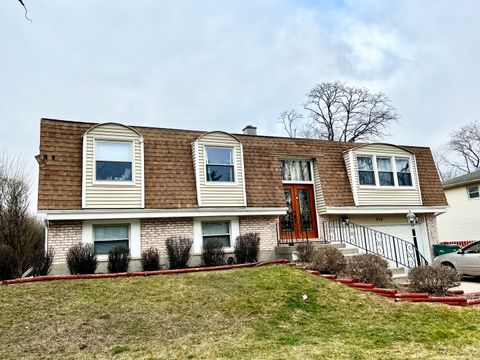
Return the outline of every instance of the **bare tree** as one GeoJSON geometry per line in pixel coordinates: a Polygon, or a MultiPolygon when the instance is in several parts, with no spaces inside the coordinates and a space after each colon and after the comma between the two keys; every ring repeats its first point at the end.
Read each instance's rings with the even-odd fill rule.
{"type": "Polygon", "coordinates": [[[388,135],[387,131],[390,125],[399,119],[399,115],[389,99],[382,93],[372,93],[366,88],[351,87],[341,82],[326,82],[317,85],[308,93],[304,108],[308,115],[309,121],[300,128],[284,128],[288,134],[295,133],[307,138],[314,138],[345,142],[366,141],[381,139],[388,135]]]}
{"type": "Polygon", "coordinates": [[[17,274],[21,273],[28,269],[32,264],[33,258],[35,253],[38,249],[43,247],[44,241],[44,233],[42,223],[29,212],[29,204],[30,186],[20,161],[14,158],[10,159],[5,151],[0,156],[0,244],[5,245],[11,248],[15,255],[17,274]]]}
{"type": "Polygon", "coordinates": [[[296,126],[298,121],[299,120],[303,118],[303,115],[299,114],[296,110],[292,109],[293,110],[287,110],[282,112],[278,118],[278,122],[282,124],[286,133],[288,134],[288,136],[293,138],[297,137],[298,130],[296,126]]]}
{"type": "Polygon", "coordinates": [[[472,121],[458,130],[451,133],[449,142],[436,151],[434,155],[436,163],[443,181],[453,178],[453,177],[479,170],[480,166],[480,121],[472,121]]]}
{"type": "Polygon", "coordinates": [[[449,159],[448,160],[449,154],[449,150],[447,145],[443,145],[435,149],[432,153],[437,169],[440,178],[442,182],[444,182],[455,177],[459,175],[458,169],[452,166],[449,159]]]}
{"type": "Polygon", "coordinates": [[[23,0],[17,0],[21,5],[24,9],[24,16],[28,21],[32,22],[32,21],[28,16],[28,11],[23,0]]]}

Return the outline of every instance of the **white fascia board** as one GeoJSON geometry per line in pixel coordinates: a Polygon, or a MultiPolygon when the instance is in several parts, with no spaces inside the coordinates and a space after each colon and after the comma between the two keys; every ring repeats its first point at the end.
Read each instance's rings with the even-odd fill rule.
{"type": "Polygon", "coordinates": [[[415,213],[437,213],[437,214],[446,212],[447,206],[401,206],[379,207],[350,207],[326,207],[326,211],[324,214],[340,215],[351,214],[407,214],[409,210],[413,211],[415,213]]]}
{"type": "Polygon", "coordinates": [[[286,215],[287,207],[279,207],[277,208],[213,208],[189,209],[142,209],[136,210],[132,209],[126,210],[107,209],[69,210],[42,210],[38,212],[45,215],[46,220],[91,220],[114,219],[151,218],[193,217],[231,216],[250,216],[273,215],[286,215]]]}

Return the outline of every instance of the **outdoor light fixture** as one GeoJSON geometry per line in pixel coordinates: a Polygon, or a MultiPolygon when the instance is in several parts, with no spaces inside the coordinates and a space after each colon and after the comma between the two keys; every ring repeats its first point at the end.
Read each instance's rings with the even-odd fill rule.
{"type": "Polygon", "coordinates": [[[413,243],[415,248],[417,264],[415,265],[420,265],[420,258],[419,254],[417,238],[416,233],[415,226],[417,222],[417,215],[410,210],[409,211],[406,217],[408,221],[412,228],[413,243]]]}
{"type": "Polygon", "coordinates": [[[409,211],[407,215],[407,219],[410,225],[413,226],[417,223],[417,215],[410,210],[409,211]]]}
{"type": "Polygon", "coordinates": [[[350,221],[349,217],[345,216],[341,218],[342,223],[346,224],[344,225],[349,225],[349,221],[350,221]]]}

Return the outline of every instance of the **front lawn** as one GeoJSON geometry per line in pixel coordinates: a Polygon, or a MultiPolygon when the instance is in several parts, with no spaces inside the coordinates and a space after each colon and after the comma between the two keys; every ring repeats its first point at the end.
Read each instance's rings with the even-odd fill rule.
{"type": "Polygon", "coordinates": [[[470,359],[480,356],[480,309],[431,304],[397,303],[311,275],[301,270],[282,265],[224,271],[152,277],[62,281],[0,286],[0,359],[74,358],[157,359],[169,358],[202,359],[410,359],[470,359]]]}

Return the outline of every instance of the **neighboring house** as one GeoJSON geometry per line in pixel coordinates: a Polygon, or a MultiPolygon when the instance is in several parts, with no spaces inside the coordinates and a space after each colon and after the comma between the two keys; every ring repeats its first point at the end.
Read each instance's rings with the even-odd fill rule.
{"type": "Polygon", "coordinates": [[[261,259],[274,259],[279,245],[303,241],[345,241],[392,259],[412,248],[411,229],[405,216],[410,209],[418,215],[416,229],[420,254],[430,261],[430,245],[437,242],[436,215],[445,211],[447,204],[430,150],[423,147],[404,147],[387,144],[360,144],[256,135],[256,128],[247,125],[243,134],[231,134],[220,131],[209,132],[130,126],[115,123],[95,124],[47,119],[41,119],[38,207],[47,220],[47,246],[56,249],[54,272],[65,271],[65,256],[69,247],[78,242],[93,243],[100,260],[105,260],[110,247],[121,244],[130,247],[132,259],[138,259],[142,251],[154,246],[166,257],[164,241],[170,236],[181,235],[194,239],[193,263],[197,263],[204,239],[215,237],[222,239],[227,252],[232,252],[237,235],[257,231],[261,237],[261,259]]]}
{"type": "Polygon", "coordinates": [[[479,190],[480,184],[480,171],[477,171],[454,178],[443,183],[443,187],[450,207],[446,213],[439,216],[438,221],[439,240],[442,242],[453,242],[465,245],[475,240],[480,240],[480,194],[479,190]]]}

